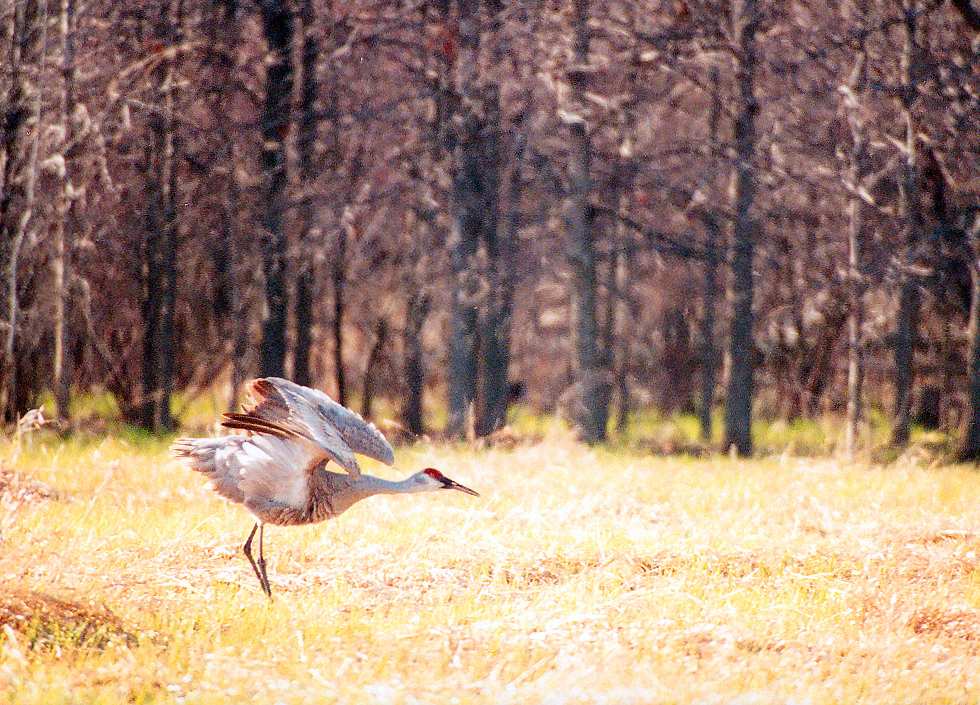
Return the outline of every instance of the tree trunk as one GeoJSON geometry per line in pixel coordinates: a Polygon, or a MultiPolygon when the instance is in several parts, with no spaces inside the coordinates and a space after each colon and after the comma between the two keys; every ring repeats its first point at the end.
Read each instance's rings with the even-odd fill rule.
{"type": "Polygon", "coordinates": [[[493,143],[485,147],[485,158],[494,175],[487,186],[488,210],[490,216],[485,224],[487,248],[490,265],[489,279],[490,289],[483,334],[481,338],[483,357],[482,409],[479,418],[479,435],[488,435],[505,425],[509,398],[509,379],[510,343],[514,290],[516,279],[514,275],[522,189],[521,171],[525,149],[525,137],[520,123],[514,125],[511,130],[514,140],[506,219],[498,235],[497,226],[499,160],[497,156],[500,133],[499,93],[495,86],[491,104],[495,109],[490,113],[496,120],[491,139],[493,143]]]}
{"type": "Polygon", "coordinates": [[[969,330],[969,371],[968,408],[964,433],[959,452],[960,459],[964,461],[980,461],[980,257],[973,256],[972,279],[972,289],[969,330]]]}
{"type": "Polygon", "coordinates": [[[894,354],[895,364],[895,419],[892,431],[891,443],[895,446],[902,446],[908,443],[910,436],[914,374],[913,367],[915,337],[918,325],[920,302],[917,284],[909,279],[909,275],[905,274],[900,293],[894,354]]]}
{"type": "Polygon", "coordinates": [[[263,375],[283,376],[285,367],[288,296],[286,277],[287,242],[284,226],[287,181],[286,164],[286,141],[290,127],[291,59],[294,25],[293,16],[287,0],[259,0],[263,32],[267,45],[265,102],[261,121],[262,145],[261,160],[264,184],[264,207],[262,215],[263,272],[265,277],[265,305],[263,313],[260,369],[263,375]]]}
{"type": "Polygon", "coordinates": [[[404,359],[404,371],[407,394],[402,411],[403,422],[408,431],[416,436],[424,435],[423,399],[425,375],[424,354],[421,332],[429,311],[429,298],[424,294],[419,292],[417,288],[412,291],[408,302],[405,328],[403,333],[404,359]]]}
{"type": "Polygon", "coordinates": [[[3,414],[8,421],[13,421],[25,410],[23,398],[18,389],[17,338],[20,306],[18,299],[18,261],[22,246],[33,217],[40,125],[42,87],[40,80],[47,44],[48,4],[46,0],[22,0],[13,9],[10,64],[11,88],[3,122],[4,131],[0,159],[4,169],[3,190],[0,194],[0,268],[5,279],[2,287],[7,318],[7,327],[3,350],[1,393],[5,394],[3,414]]]}
{"type": "MultiPolygon", "coordinates": [[[[629,378],[631,351],[631,337],[625,330],[620,330],[617,343],[618,353],[614,357],[615,385],[618,399],[616,423],[616,430],[619,435],[625,434],[628,428],[632,405],[629,378]]],[[[625,246],[621,245],[625,240],[625,226],[622,222],[618,225],[620,246],[615,253],[615,280],[617,295],[615,314],[619,325],[625,328],[629,314],[627,299],[630,276],[629,261],[625,246]]],[[[621,197],[624,201],[629,197],[624,193],[621,197]]]]}
{"type": "MultiPolygon", "coordinates": [[[[510,221],[499,232],[501,161],[501,121],[500,88],[492,79],[480,88],[484,115],[481,133],[481,191],[483,199],[483,240],[487,257],[484,310],[480,339],[481,366],[478,397],[480,406],[477,416],[477,435],[486,436],[503,426],[506,421],[508,397],[508,382],[510,322],[513,284],[510,221]]],[[[488,37],[491,48],[491,61],[495,66],[506,61],[506,44],[500,31],[502,4],[499,0],[483,0],[489,19],[488,37]]],[[[511,196],[515,183],[511,180],[511,196]]]]}
{"type": "Polygon", "coordinates": [[[732,265],[733,295],[730,354],[731,365],[726,403],[725,447],[734,446],[739,455],[746,456],[752,453],[751,420],[754,356],[753,319],[753,267],[756,227],[752,214],[756,185],[753,163],[756,143],[755,120],[758,110],[754,89],[756,66],[756,32],[759,20],[756,0],[743,0],[736,22],[738,37],[738,53],[736,79],[740,92],[739,112],[735,124],[736,156],[734,252],[732,265]]]}
{"type": "MultiPolygon", "coordinates": [[[[249,308],[246,287],[242,280],[242,258],[238,219],[240,204],[240,189],[235,171],[231,169],[229,175],[229,184],[224,206],[224,230],[229,263],[231,288],[230,299],[232,348],[231,355],[232,368],[231,377],[231,385],[228,408],[233,411],[237,411],[240,390],[248,375],[247,364],[247,357],[249,349],[249,308]]],[[[231,164],[238,164],[238,151],[233,144],[229,144],[228,153],[231,164]]]]}
{"type": "Polygon", "coordinates": [[[342,222],[338,230],[338,240],[332,268],[333,301],[334,307],[332,323],[333,347],[337,400],[342,406],[347,404],[347,388],[344,361],[344,337],[343,324],[345,311],[346,257],[347,235],[345,226],[342,222]]]}
{"type": "Polygon", "coordinates": [[[66,228],[72,213],[70,160],[67,150],[73,139],[72,123],[75,106],[75,73],[74,30],[75,0],[60,0],[59,25],[62,55],[62,90],[60,110],[63,130],[61,145],[61,155],[64,161],[64,171],[56,205],[57,214],[53,234],[54,254],[52,258],[54,306],[53,336],[54,340],[53,361],[53,387],[57,418],[64,420],[69,418],[70,378],[71,359],[68,346],[66,274],[70,271],[70,244],[66,243],[66,228]]]}
{"type": "Polygon", "coordinates": [[[293,381],[306,386],[311,386],[310,355],[312,344],[314,277],[312,256],[315,212],[307,191],[316,179],[317,148],[316,141],[318,124],[317,111],[317,61],[319,53],[315,23],[315,14],[312,0],[303,0],[300,13],[303,35],[300,90],[300,121],[296,146],[298,155],[301,198],[299,207],[300,229],[299,258],[297,262],[295,316],[296,332],[293,359],[293,381]]]}
{"type": "Polygon", "coordinates": [[[370,349],[366,364],[362,389],[362,408],[361,415],[367,419],[371,419],[373,415],[373,403],[376,386],[375,381],[377,377],[381,359],[388,342],[388,329],[386,319],[380,318],[377,324],[374,343],[370,349]]]}
{"type": "MultiPolygon", "coordinates": [[[[627,245],[628,235],[624,220],[628,215],[634,175],[633,150],[633,134],[635,123],[633,112],[635,101],[630,100],[623,105],[620,117],[618,154],[615,164],[609,201],[616,204],[618,217],[613,219],[614,240],[611,247],[606,270],[606,291],[604,319],[601,334],[602,360],[607,372],[601,400],[603,417],[608,417],[612,404],[613,392],[618,393],[617,432],[625,432],[628,424],[629,406],[628,372],[629,336],[625,334],[624,326],[628,312],[626,299],[628,283],[627,245]]],[[[632,67],[628,75],[630,81],[636,81],[636,72],[632,67]]]]}
{"type": "Polygon", "coordinates": [[[591,144],[585,115],[586,105],[585,94],[589,88],[590,0],[574,0],[574,64],[568,72],[573,104],[580,113],[569,118],[570,146],[568,172],[570,184],[570,194],[565,205],[565,221],[569,239],[568,257],[572,272],[572,292],[575,384],[577,389],[574,417],[580,437],[589,444],[604,441],[606,434],[606,417],[601,398],[605,384],[605,378],[599,346],[596,312],[597,278],[592,209],[591,144]]]}
{"type": "Polygon", "coordinates": [[[214,258],[219,290],[215,297],[215,312],[219,317],[220,335],[227,343],[227,353],[231,366],[227,405],[228,411],[237,412],[241,388],[249,374],[251,312],[250,299],[255,276],[253,267],[246,260],[241,226],[242,204],[238,165],[243,163],[241,148],[235,138],[238,127],[234,122],[221,119],[227,108],[228,93],[220,88],[232,85],[243,69],[242,64],[248,57],[238,50],[242,35],[242,14],[236,0],[224,0],[210,6],[206,21],[206,39],[218,49],[206,72],[216,89],[206,91],[208,109],[215,123],[215,137],[222,148],[220,155],[225,167],[221,172],[224,178],[220,183],[220,238],[214,245],[214,258]]]}
{"type": "Polygon", "coordinates": [[[853,459],[855,453],[862,411],[863,362],[861,332],[864,310],[864,286],[861,264],[863,245],[863,204],[858,192],[867,171],[867,143],[860,107],[857,101],[857,94],[863,90],[865,79],[866,53],[862,46],[852,77],[849,95],[845,98],[852,140],[850,172],[851,192],[849,204],[848,255],[848,355],[847,400],[845,438],[845,452],[847,457],[853,459]]]}
{"type": "Polygon", "coordinates": [[[174,385],[175,356],[174,339],[177,270],[176,266],[177,244],[177,180],[176,176],[178,144],[174,118],[174,70],[171,62],[168,67],[165,79],[166,88],[163,96],[164,146],[161,168],[161,198],[163,205],[163,221],[161,258],[163,285],[161,292],[161,309],[159,342],[160,370],[155,429],[170,430],[173,426],[170,409],[170,401],[174,385]]]}
{"type": "MultiPolygon", "coordinates": [[[[705,246],[706,258],[704,268],[703,314],[701,322],[701,369],[699,410],[700,436],[704,443],[710,442],[713,430],[713,412],[719,357],[715,333],[718,299],[718,277],[719,249],[721,245],[721,228],[715,213],[705,213],[703,219],[706,237],[705,246]]],[[[709,120],[709,140],[713,151],[719,152],[718,131],[722,108],[720,80],[718,68],[711,68],[712,99],[709,120]]]]}
{"type": "Polygon", "coordinates": [[[454,167],[452,200],[451,261],[453,280],[452,312],[448,378],[449,414],[446,433],[454,437],[461,437],[465,434],[470,409],[475,400],[477,384],[477,340],[479,276],[475,259],[483,226],[481,210],[484,202],[481,169],[481,134],[483,126],[479,115],[474,108],[474,102],[480,98],[477,82],[479,37],[479,0],[460,0],[458,25],[460,41],[458,83],[460,119],[456,163],[454,167]]]}
{"type": "MultiPolygon", "coordinates": [[[[915,66],[917,59],[917,0],[904,0],[905,42],[902,57],[902,112],[905,125],[905,139],[900,196],[904,249],[903,265],[912,266],[921,231],[918,188],[918,172],[916,156],[917,142],[913,112],[916,94],[915,66]]],[[[909,442],[914,375],[914,350],[918,327],[920,300],[918,284],[910,272],[903,269],[900,273],[900,298],[896,324],[895,357],[895,418],[891,440],[893,446],[903,446],[909,442]]]]}
{"type": "MultiPolygon", "coordinates": [[[[163,95],[164,149],[161,177],[161,194],[164,206],[162,262],[163,268],[163,283],[161,308],[160,353],[160,396],[157,413],[158,429],[168,431],[173,427],[170,408],[170,402],[174,387],[175,357],[175,318],[176,310],[178,225],[177,211],[178,191],[177,170],[180,145],[175,119],[176,85],[173,62],[169,62],[163,95]]],[[[182,18],[178,15],[175,19],[177,31],[176,41],[180,42],[182,18]]],[[[178,13],[182,6],[178,2],[178,13]]]]}
{"type": "Polygon", "coordinates": [[[718,269],[721,229],[716,217],[709,215],[704,218],[706,239],[705,244],[706,256],[704,273],[703,314],[701,325],[701,369],[699,409],[700,436],[703,442],[707,443],[711,441],[713,429],[713,420],[712,416],[717,380],[719,356],[715,334],[718,299],[718,269]]]}
{"type": "MultiPolygon", "coordinates": [[[[161,204],[158,189],[159,181],[148,178],[147,190],[149,194],[145,216],[145,233],[141,244],[142,282],[142,313],[143,335],[142,366],[142,398],[140,403],[139,422],[144,429],[152,430],[156,429],[156,416],[159,385],[159,335],[161,304],[160,232],[162,228],[160,208],[161,204]]],[[[161,150],[159,131],[155,131],[146,150],[145,170],[148,175],[157,171],[155,161],[161,150]]]]}
{"type": "MultiPolygon", "coordinates": [[[[144,290],[143,392],[141,424],[150,431],[171,429],[170,400],[173,389],[174,361],[174,311],[176,299],[176,256],[177,242],[176,189],[177,139],[174,115],[174,69],[172,60],[167,60],[156,70],[158,111],[150,115],[151,144],[148,159],[151,182],[145,236],[144,265],[145,269],[144,290]]],[[[179,16],[174,26],[179,35],[179,16]]]]}

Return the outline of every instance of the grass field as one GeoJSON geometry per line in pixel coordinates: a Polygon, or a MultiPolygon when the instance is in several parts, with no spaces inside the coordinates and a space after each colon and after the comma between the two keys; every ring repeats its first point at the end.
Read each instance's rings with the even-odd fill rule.
{"type": "MultiPolygon", "coordinates": [[[[556,433],[533,445],[479,451],[427,445],[398,449],[398,464],[407,472],[430,464],[483,493],[480,499],[452,493],[367,499],[336,521],[313,527],[269,529],[265,540],[276,601],[266,600],[239,549],[251,525],[248,514],[213,495],[199,478],[167,457],[165,440],[81,437],[62,443],[48,437],[0,449],[0,701],[12,703],[600,703],[807,704],[856,703],[980,703],[980,475],[974,468],[917,464],[914,457],[874,468],[786,456],[750,462],[653,457],[633,450],[589,450],[556,433]]],[[[367,471],[396,476],[373,464],[367,471]]]]}

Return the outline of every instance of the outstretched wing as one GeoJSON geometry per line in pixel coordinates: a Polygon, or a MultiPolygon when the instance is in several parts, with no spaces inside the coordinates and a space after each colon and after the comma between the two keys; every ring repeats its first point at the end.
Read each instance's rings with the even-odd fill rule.
{"type": "Polygon", "coordinates": [[[252,508],[274,507],[302,510],[308,505],[310,489],[309,485],[311,474],[323,462],[324,454],[310,444],[288,437],[265,432],[252,436],[226,436],[218,438],[183,438],[175,442],[171,449],[175,456],[186,459],[192,469],[206,475],[218,493],[234,502],[243,503],[252,508]]]}
{"type": "Polygon", "coordinates": [[[254,402],[247,404],[243,416],[282,426],[322,447],[329,457],[353,474],[360,474],[354,453],[359,453],[389,465],[394,462],[394,450],[379,430],[356,413],[339,404],[322,392],[302,386],[281,378],[270,377],[253,380],[248,387],[254,402]]]}
{"type": "Polygon", "coordinates": [[[263,415],[249,409],[244,413],[227,413],[223,415],[222,426],[226,428],[246,431],[287,441],[299,446],[304,446],[316,456],[332,460],[353,475],[359,475],[359,468],[353,452],[335,430],[330,428],[312,429],[297,415],[287,408],[276,410],[274,414],[269,412],[263,415]],[[278,420],[270,420],[274,415],[278,420]]]}

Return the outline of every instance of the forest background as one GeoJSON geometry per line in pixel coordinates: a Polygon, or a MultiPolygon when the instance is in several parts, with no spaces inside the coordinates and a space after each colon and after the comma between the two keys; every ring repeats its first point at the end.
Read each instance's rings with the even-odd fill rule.
{"type": "Polygon", "coordinates": [[[696,0],[331,2],[327,0],[104,1],[4,0],[0,7],[0,400],[9,422],[46,400],[68,428],[101,403],[126,422],[155,432],[169,430],[202,393],[220,394],[219,407],[233,407],[250,375],[281,375],[319,387],[406,438],[436,432],[470,438],[500,433],[516,400],[532,413],[558,413],[589,443],[626,431],[632,419],[688,419],[688,432],[662,448],[705,447],[753,452],[752,423],[828,423],[826,448],[904,447],[914,427],[939,429],[942,447],[968,460],[980,455],[980,128],[977,100],[980,15],[970,0],[843,0],[824,3],[696,0]]]}

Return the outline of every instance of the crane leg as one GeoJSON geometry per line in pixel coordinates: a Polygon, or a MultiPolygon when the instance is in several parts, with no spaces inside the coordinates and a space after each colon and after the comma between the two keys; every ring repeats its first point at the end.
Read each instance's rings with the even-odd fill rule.
{"type": "MultiPolygon", "coordinates": [[[[268,588],[260,572],[252,555],[251,548],[251,544],[256,532],[260,526],[257,522],[253,527],[243,547],[243,551],[249,562],[259,582],[262,589],[267,595],[271,597],[271,593],[268,588]]],[[[261,536],[260,538],[260,557],[261,555],[261,536]]]]}
{"type": "Polygon", "coordinates": [[[264,588],[268,597],[272,598],[271,588],[268,577],[266,567],[266,563],[264,557],[263,543],[264,537],[264,524],[259,524],[259,551],[258,566],[261,571],[264,584],[264,588]]]}

